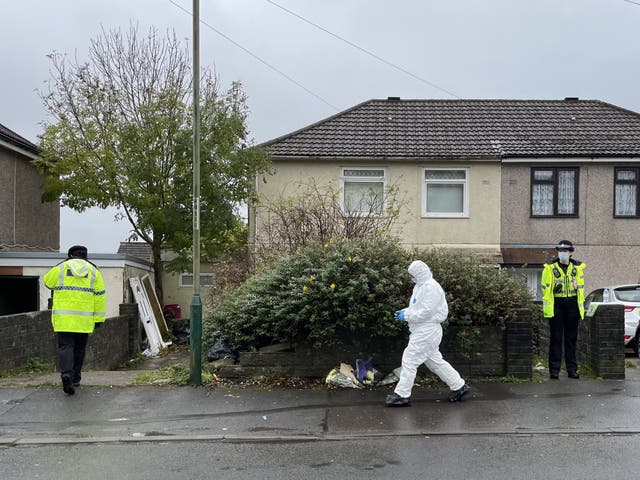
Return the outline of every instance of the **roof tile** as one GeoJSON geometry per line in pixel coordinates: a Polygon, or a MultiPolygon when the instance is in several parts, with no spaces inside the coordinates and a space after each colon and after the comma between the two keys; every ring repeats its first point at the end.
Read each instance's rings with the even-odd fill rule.
{"type": "Polygon", "coordinates": [[[303,156],[318,157],[341,157],[476,158],[599,156],[640,156],[640,114],[598,100],[369,100],[312,125],[262,144],[275,157],[303,156]]]}

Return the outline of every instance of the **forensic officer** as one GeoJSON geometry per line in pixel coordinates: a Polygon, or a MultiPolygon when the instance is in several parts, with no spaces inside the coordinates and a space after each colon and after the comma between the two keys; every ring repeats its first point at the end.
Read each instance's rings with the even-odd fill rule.
{"type": "Polygon", "coordinates": [[[423,363],[444,382],[445,382],[452,392],[448,398],[449,402],[457,402],[462,400],[471,390],[459,374],[443,357],[439,350],[439,346],[443,335],[441,323],[445,321],[448,315],[448,308],[445,293],[439,283],[435,280],[429,267],[423,261],[417,260],[410,264],[408,271],[415,283],[411,299],[407,308],[395,312],[394,316],[397,321],[407,321],[410,332],[409,342],[403,354],[400,378],[393,393],[387,396],[384,404],[389,407],[398,407],[409,406],[411,402],[410,397],[418,367],[423,363]]]}
{"type": "Polygon", "coordinates": [[[562,240],[556,245],[557,257],[544,265],[542,275],[542,289],[543,311],[544,317],[549,319],[550,333],[549,358],[549,375],[551,379],[558,379],[562,360],[562,351],[564,345],[564,357],[566,370],[569,378],[575,379],[579,378],[576,350],[579,321],[584,318],[584,272],[585,264],[572,258],[574,250],[573,242],[566,240],[562,240]]]}
{"type": "Polygon", "coordinates": [[[81,371],[84,360],[88,335],[93,332],[96,325],[100,326],[105,319],[106,303],[105,289],[101,273],[96,266],[87,260],[88,252],[86,246],[74,245],[68,251],[68,259],[49,270],[44,278],[44,285],[53,291],[52,314],[53,331],[57,333],[58,350],[63,391],[72,396],[81,379],[81,371]]]}

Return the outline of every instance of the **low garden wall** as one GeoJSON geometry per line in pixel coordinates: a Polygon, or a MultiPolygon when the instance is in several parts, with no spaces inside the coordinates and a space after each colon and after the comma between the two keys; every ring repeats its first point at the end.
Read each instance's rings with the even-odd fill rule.
{"type": "MultiPolygon", "coordinates": [[[[580,322],[578,337],[577,354],[579,364],[587,365],[595,375],[604,379],[625,379],[625,350],[623,341],[624,333],[624,305],[611,305],[600,305],[592,316],[585,316],[584,320],[580,322]]],[[[536,354],[543,359],[548,358],[549,338],[549,328],[547,319],[542,319],[533,327],[536,332],[536,354]]]]}
{"type": "MultiPolygon", "coordinates": [[[[0,317],[0,370],[12,370],[25,367],[31,359],[36,359],[54,369],[58,369],[58,359],[56,337],[52,329],[50,310],[46,310],[0,317]]],[[[104,324],[90,335],[84,364],[86,368],[109,369],[116,367],[140,352],[141,326],[138,316],[137,304],[121,304],[119,316],[107,318],[104,324]]]]}
{"type": "MultiPolygon", "coordinates": [[[[511,376],[528,379],[532,376],[533,349],[531,312],[527,309],[519,309],[515,320],[509,323],[505,329],[494,327],[473,327],[473,335],[457,335],[461,332],[471,330],[458,327],[446,327],[441,348],[444,358],[452,364],[462,375],[483,376],[511,376]],[[466,341],[460,343],[462,336],[466,341]]],[[[307,347],[298,347],[293,351],[274,351],[268,347],[258,352],[240,352],[239,362],[235,365],[223,365],[218,368],[222,376],[237,376],[274,375],[304,377],[325,377],[331,369],[343,362],[355,366],[356,358],[365,359],[372,358],[374,366],[382,372],[386,373],[400,366],[403,351],[406,344],[406,339],[396,345],[389,345],[383,350],[378,349],[371,351],[353,348],[339,348],[318,350],[307,347]]]]}
{"type": "MultiPolygon", "coordinates": [[[[519,309],[515,318],[504,330],[496,327],[446,327],[441,345],[442,355],[464,376],[502,377],[509,376],[525,379],[531,379],[534,356],[545,359],[548,355],[549,335],[548,319],[534,320],[530,310],[519,309]]],[[[377,349],[370,351],[348,348],[315,350],[308,347],[299,347],[294,351],[272,351],[268,347],[258,352],[241,352],[237,365],[221,365],[220,374],[227,376],[275,375],[305,377],[322,377],[342,362],[355,366],[355,360],[373,358],[373,364],[383,373],[389,372],[400,365],[403,350],[406,344],[406,340],[399,344],[390,346],[384,350],[377,349]]],[[[605,305],[599,307],[592,316],[586,316],[580,325],[578,341],[578,359],[580,364],[588,366],[595,375],[604,379],[625,379],[625,355],[623,342],[624,328],[624,308],[620,305],[605,305]]]]}

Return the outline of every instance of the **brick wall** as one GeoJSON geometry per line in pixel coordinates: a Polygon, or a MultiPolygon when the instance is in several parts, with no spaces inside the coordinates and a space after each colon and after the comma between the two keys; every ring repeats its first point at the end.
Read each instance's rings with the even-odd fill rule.
{"type": "MultiPolygon", "coordinates": [[[[57,370],[58,361],[56,337],[52,330],[50,310],[46,310],[0,317],[0,370],[11,370],[24,367],[30,359],[37,358],[43,363],[57,370]]],[[[141,329],[137,314],[137,304],[120,305],[120,316],[108,318],[103,326],[90,335],[85,362],[87,368],[104,368],[108,369],[118,366],[140,351],[141,329]]]]}
{"type": "Polygon", "coordinates": [[[52,329],[50,311],[33,312],[0,317],[0,366],[0,370],[9,370],[24,367],[30,358],[39,358],[42,362],[54,367],[56,363],[56,339],[52,329]]]}
{"type": "Polygon", "coordinates": [[[581,322],[579,337],[579,361],[588,362],[596,375],[604,379],[625,379],[625,355],[623,338],[624,334],[624,305],[609,304],[599,306],[593,317],[585,317],[585,321],[581,322]]]}
{"type": "Polygon", "coordinates": [[[440,348],[443,357],[463,376],[503,376],[505,372],[505,331],[497,327],[488,326],[467,328],[450,326],[446,328],[440,348]],[[477,332],[469,335],[468,332],[477,332]],[[467,339],[461,342],[462,337],[467,339]]]}
{"type": "MultiPolygon", "coordinates": [[[[589,366],[593,371],[595,375],[604,379],[625,379],[625,355],[623,339],[624,333],[624,309],[622,305],[609,304],[599,306],[593,316],[585,316],[584,320],[580,322],[577,348],[578,362],[589,366]]],[[[536,337],[537,353],[541,358],[548,359],[549,335],[548,319],[543,319],[536,325],[537,339],[536,337]]]]}
{"type": "Polygon", "coordinates": [[[506,374],[517,378],[532,379],[533,340],[532,312],[528,309],[518,309],[515,319],[508,323],[506,329],[506,374]]]}
{"type": "MultiPolygon", "coordinates": [[[[479,333],[468,337],[472,340],[464,348],[460,345],[458,333],[470,330],[459,327],[447,327],[444,332],[441,351],[445,359],[464,376],[499,376],[510,375],[522,378],[531,378],[533,353],[532,340],[531,311],[525,309],[517,311],[517,317],[505,330],[495,327],[475,327],[479,333]]],[[[401,365],[402,355],[407,339],[397,344],[370,350],[339,348],[316,350],[306,347],[299,347],[294,351],[281,351],[241,352],[238,365],[221,365],[220,370],[221,375],[230,376],[281,375],[304,377],[325,377],[332,368],[343,362],[355,367],[356,359],[367,359],[372,357],[374,366],[384,374],[401,365]]],[[[427,373],[426,368],[422,366],[420,371],[427,373]]]]}

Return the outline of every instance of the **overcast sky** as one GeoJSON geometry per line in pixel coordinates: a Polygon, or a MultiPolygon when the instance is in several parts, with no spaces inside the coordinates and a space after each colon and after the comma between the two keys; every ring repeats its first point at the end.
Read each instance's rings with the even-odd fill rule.
{"type": "MultiPolygon", "coordinates": [[[[251,112],[249,122],[252,137],[258,143],[291,132],[367,100],[397,95],[403,98],[528,99],[561,99],[568,96],[602,100],[640,113],[640,1],[615,0],[200,0],[201,34],[201,65],[212,67],[225,87],[236,79],[243,83],[251,112]]],[[[126,30],[133,21],[145,32],[151,24],[161,31],[172,29],[191,47],[192,18],[181,9],[192,11],[192,0],[120,0],[98,1],[64,0],[3,0],[0,18],[0,123],[36,143],[46,114],[35,89],[42,89],[49,76],[50,62],[46,55],[54,51],[85,57],[90,39],[98,35],[101,27],[126,30]]],[[[82,242],[94,253],[114,253],[131,229],[126,221],[114,222],[114,210],[77,213],[63,208],[61,216],[61,250],[82,242]]]]}

